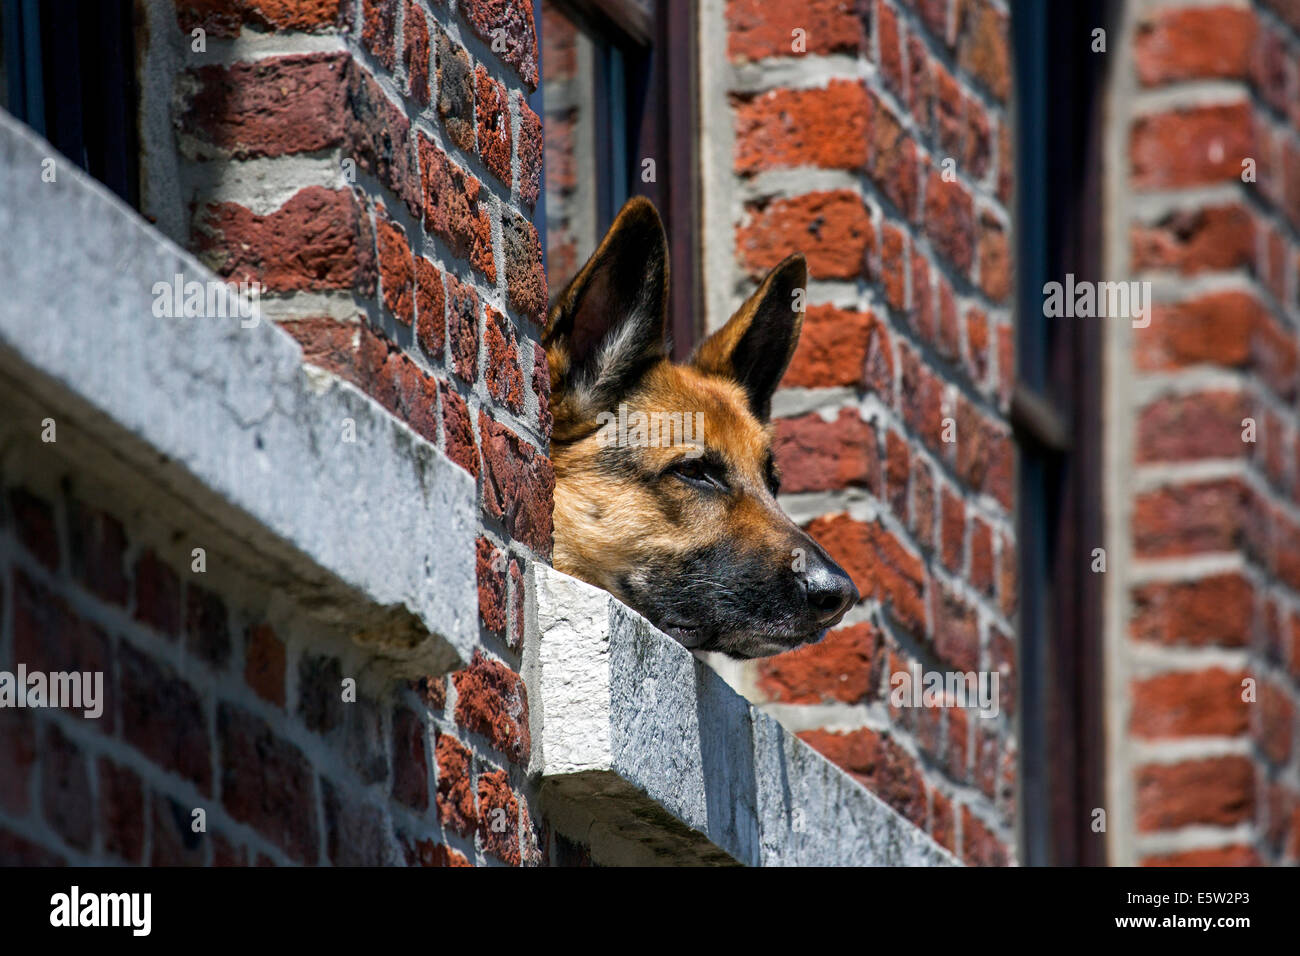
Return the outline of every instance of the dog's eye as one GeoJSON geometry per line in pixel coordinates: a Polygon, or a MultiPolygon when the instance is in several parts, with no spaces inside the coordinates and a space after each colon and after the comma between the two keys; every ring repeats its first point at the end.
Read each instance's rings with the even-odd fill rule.
{"type": "Polygon", "coordinates": [[[693,486],[711,490],[728,491],[729,487],[720,468],[713,463],[698,458],[694,459],[687,458],[674,463],[669,470],[674,476],[693,486]]]}

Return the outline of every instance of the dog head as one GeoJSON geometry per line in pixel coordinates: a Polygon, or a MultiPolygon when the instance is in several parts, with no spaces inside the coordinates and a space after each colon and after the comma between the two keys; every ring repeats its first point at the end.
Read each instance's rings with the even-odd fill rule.
{"type": "Polygon", "coordinates": [[[551,308],[545,337],[554,421],[552,456],[556,472],[554,567],[606,589],[687,647],[749,658],[774,654],[820,639],[860,597],[852,581],[825,551],[784,514],[776,499],[780,479],[772,454],[769,402],[797,346],[802,319],[794,300],[807,281],[803,256],[792,256],[773,268],[746,303],[683,364],[670,362],[664,338],[668,273],[667,246],[660,218],[650,202],[635,198],[625,205],[603,242],[551,308]]]}

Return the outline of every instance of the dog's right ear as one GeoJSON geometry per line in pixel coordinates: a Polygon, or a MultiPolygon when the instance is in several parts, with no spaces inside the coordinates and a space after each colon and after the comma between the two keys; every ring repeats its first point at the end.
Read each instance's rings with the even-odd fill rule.
{"type": "Polygon", "coordinates": [[[626,202],[595,253],[564,290],[550,311],[543,343],[546,348],[553,394],[562,394],[582,407],[584,416],[610,407],[638,380],[647,368],[667,356],[664,337],[668,265],[666,236],[659,215],[650,201],[639,196],[626,202]]]}

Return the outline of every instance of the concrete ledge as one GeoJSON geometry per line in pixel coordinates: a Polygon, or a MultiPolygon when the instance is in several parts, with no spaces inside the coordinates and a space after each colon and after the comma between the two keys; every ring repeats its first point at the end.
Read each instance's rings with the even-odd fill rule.
{"type": "Polygon", "coordinates": [[[75,460],[79,471],[112,476],[226,556],[322,617],[346,628],[401,674],[438,674],[466,664],[478,639],[474,536],[477,508],[474,480],[349,383],[303,368],[300,348],[286,333],[264,322],[244,329],[237,318],[157,318],[152,312],[154,284],[180,274],[199,283],[217,279],[25,127],[0,110],[0,277],[0,401],[9,437],[38,441],[43,418],[56,420],[58,441],[42,449],[75,460]],[[42,182],[42,160],[57,161],[57,182],[42,182]],[[355,426],[355,442],[343,441],[346,419],[355,426]]]}
{"type": "Polygon", "coordinates": [[[525,664],[534,746],[531,770],[541,775],[544,806],[553,824],[566,836],[590,845],[596,862],[647,864],[846,865],[956,865],[955,857],[768,716],[755,710],[706,665],[607,593],[539,564],[533,572],[536,625],[525,664]]]}

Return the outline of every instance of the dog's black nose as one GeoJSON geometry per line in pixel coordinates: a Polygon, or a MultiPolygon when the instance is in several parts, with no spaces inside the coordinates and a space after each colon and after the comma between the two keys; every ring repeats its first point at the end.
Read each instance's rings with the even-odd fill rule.
{"type": "Polygon", "coordinates": [[[804,576],[804,584],[811,615],[819,626],[827,627],[837,623],[844,614],[860,597],[858,590],[848,575],[833,562],[828,560],[811,560],[804,576]]]}

